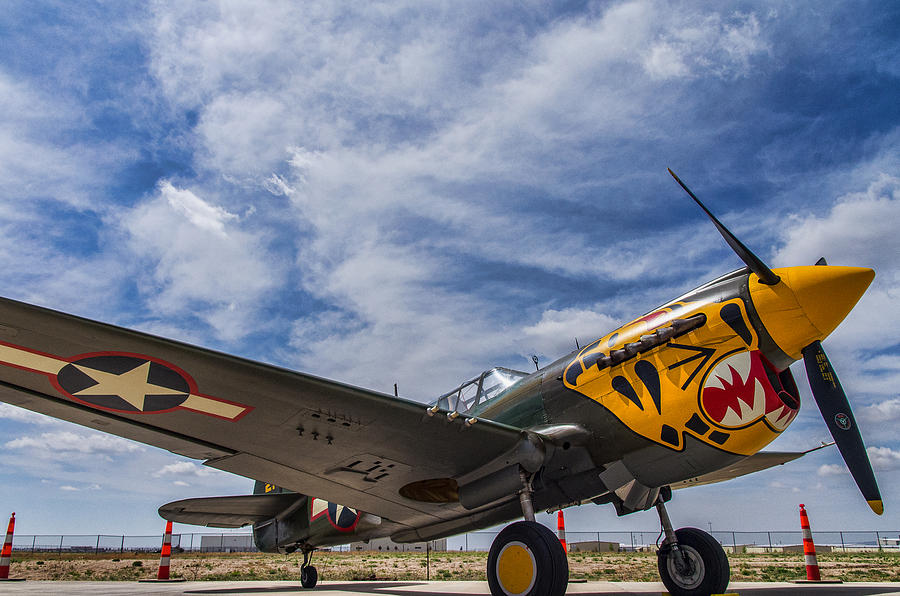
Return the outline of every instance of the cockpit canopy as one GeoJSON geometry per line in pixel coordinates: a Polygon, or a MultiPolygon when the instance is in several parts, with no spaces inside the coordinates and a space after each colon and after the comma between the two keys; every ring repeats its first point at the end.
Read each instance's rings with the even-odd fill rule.
{"type": "Polygon", "coordinates": [[[524,372],[501,367],[493,367],[438,398],[432,405],[437,405],[440,409],[448,411],[457,411],[461,414],[467,413],[488,401],[500,395],[529,374],[524,372]]]}

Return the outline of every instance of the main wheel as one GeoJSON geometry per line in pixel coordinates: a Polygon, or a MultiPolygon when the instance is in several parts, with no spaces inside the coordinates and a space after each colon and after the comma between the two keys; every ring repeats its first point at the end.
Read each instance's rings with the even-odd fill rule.
{"type": "Polygon", "coordinates": [[[310,565],[301,567],[301,584],[303,588],[313,588],[317,585],[318,576],[316,568],[310,565]]]}
{"type": "Polygon", "coordinates": [[[487,565],[487,576],[492,596],[564,596],[568,581],[568,565],[566,554],[557,538],[551,530],[536,522],[521,521],[510,525],[503,529],[493,542],[489,553],[487,565]]]}
{"type": "Polygon", "coordinates": [[[698,596],[725,592],[730,578],[730,567],[724,551],[719,543],[710,534],[695,528],[683,528],[676,531],[679,549],[674,549],[672,544],[665,543],[658,552],[658,568],[662,581],[670,593],[675,596],[698,596]]]}

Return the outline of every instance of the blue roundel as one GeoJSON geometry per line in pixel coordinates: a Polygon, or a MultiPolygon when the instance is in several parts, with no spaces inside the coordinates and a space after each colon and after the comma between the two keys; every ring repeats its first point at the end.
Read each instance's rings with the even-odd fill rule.
{"type": "Polygon", "coordinates": [[[328,518],[337,528],[346,530],[353,528],[357,521],[359,514],[357,511],[348,507],[338,506],[338,504],[329,502],[328,507],[328,518]]]}

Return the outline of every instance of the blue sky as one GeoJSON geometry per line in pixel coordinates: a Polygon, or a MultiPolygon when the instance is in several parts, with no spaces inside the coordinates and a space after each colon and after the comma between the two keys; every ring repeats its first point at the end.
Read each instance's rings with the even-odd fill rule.
{"type": "MultiPolygon", "coordinates": [[[[858,414],[885,500],[885,516],[871,514],[832,447],[782,468],[717,486],[679,491],[669,509],[677,524],[738,530],[794,529],[801,501],[819,529],[899,529],[900,387],[900,166],[900,6],[882,2],[636,2],[410,2],[406,3],[256,2],[53,3],[7,2],[0,18],[0,287],[7,296],[367,387],[426,401],[493,364],[528,370],[532,352],[548,362],[587,340],[741,263],[665,171],[670,166],[771,266],[811,264],[824,254],[830,264],[873,266],[878,277],[849,319],[824,343],[858,414]]],[[[4,406],[0,410],[0,504],[17,512],[19,533],[159,533],[157,506],[171,499],[248,492],[251,482],[151,448],[4,406]]],[[[829,437],[809,394],[801,364],[794,367],[805,405],[798,419],[771,448],[806,449],[829,437]]],[[[617,519],[610,506],[570,509],[568,529],[656,529],[653,511],[617,519]]]]}

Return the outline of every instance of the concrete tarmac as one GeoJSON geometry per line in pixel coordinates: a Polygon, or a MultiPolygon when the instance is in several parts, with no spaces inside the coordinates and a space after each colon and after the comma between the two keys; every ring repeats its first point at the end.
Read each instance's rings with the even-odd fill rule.
{"type": "MultiPolygon", "coordinates": [[[[28,595],[108,595],[112,596],[157,595],[169,596],[180,595],[202,596],[237,595],[263,596],[304,593],[317,596],[490,596],[487,582],[464,581],[350,582],[322,582],[313,590],[303,590],[297,582],[233,581],[164,583],[60,581],[29,581],[0,583],[0,590],[3,594],[28,595]]],[[[873,596],[900,594],[900,583],[859,582],[840,584],[824,584],[814,585],[783,582],[771,583],[755,583],[733,582],[728,589],[729,594],[764,596],[812,595],[835,596],[873,596]]],[[[566,594],[588,596],[666,594],[662,583],[644,582],[587,582],[570,584],[566,594]]]]}

